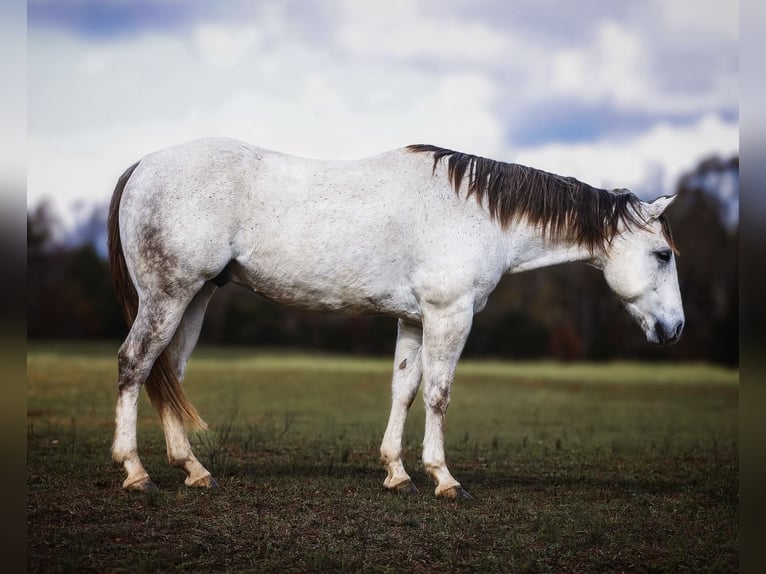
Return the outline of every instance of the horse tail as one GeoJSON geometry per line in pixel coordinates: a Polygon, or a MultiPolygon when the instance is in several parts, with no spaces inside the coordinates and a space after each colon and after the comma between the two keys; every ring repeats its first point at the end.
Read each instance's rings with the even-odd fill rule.
{"type": "MultiPolygon", "coordinates": [[[[138,294],[128,272],[121,241],[119,225],[119,208],[125,186],[140,162],[136,162],[123,173],[118,180],[110,202],[107,225],[107,237],[109,260],[115,293],[128,327],[131,328],[138,312],[139,302],[138,294]]],[[[207,425],[202,419],[185,394],[172,363],[170,354],[166,347],[155,362],[145,383],[150,400],[160,414],[166,406],[176,413],[193,428],[208,429],[207,425]]]]}

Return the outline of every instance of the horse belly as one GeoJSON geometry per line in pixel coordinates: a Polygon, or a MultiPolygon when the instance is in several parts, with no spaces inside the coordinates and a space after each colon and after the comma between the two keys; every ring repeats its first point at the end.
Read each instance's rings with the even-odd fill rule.
{"type": "Polygon", "coordinates": [[[341,252],[336,245],[318,244],[316,236],[295,234],[305,241],[276,241],[284,248],[256,250],[245,259],[240,258],[234,272],[235,281],[270,300],[294,308],[348,316],[365,315],[385,315],[414,319],[419,317],[417,301],[409,284],[406,271],[396,264],[396,258],[390,255],[381,257],[375,249],[367,246],[341,252]]]}
{"type": "Polygon", "coordinates": [[[415,298],[406,287],[394,285],[380,285],[375,288],[329,277],[319,278],[315,277],[311,282],[284,273],[273,275],[257,272],[253,278],[245,281],[237,281],[267,299],[286,306],[305,310],[350,316],[369,315],[385,315],[413,319],[420,318],[415,298]]]}

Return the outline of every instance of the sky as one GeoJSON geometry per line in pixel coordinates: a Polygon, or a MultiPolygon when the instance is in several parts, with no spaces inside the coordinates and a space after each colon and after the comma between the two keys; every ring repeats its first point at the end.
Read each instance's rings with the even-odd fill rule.
{"type": "Polygon", "coordinates": [[[119,175],[136,160],[152,151],[201,137],[226,136],[291,154],[326,159],[360,158],[414,143],[428,143],[572,176],[602,188],[629,188],[646,199],[674,192],[678,178],[709,156],[730,157],[739,153],[738,2],[729,0],[646,0],[641,2],[520,0],[388,0],[262,1],[152,0],[28,0],[28,149],[27,206],[50,200],[66,226],[73,226],[92,205],[107,203],[119,175]]]}

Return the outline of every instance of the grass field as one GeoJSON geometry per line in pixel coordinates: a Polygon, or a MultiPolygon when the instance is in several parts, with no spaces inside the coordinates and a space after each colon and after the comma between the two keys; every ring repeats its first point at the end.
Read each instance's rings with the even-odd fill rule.
{"type": "Polygon", "coordinates": [[[267,354],[229,349],[199,349],[190,363],[186,391],[212,430],[191,436],[197,455],[219,481],[219,490],[191,490],[183,486],[181,473],[167,466],[159,418],[143,398],[139,415],[139,452],[159,491],[148,493],[122,492],[123,471],[110,461],[110,448],[116,387],[116,344],[31,344],[28,356],[27,570],[34,572],[232,571],[599,572],[725,572],[738,570],[738,373],[705,365],[624,364],[578,365],[464,362],[458,371],[447,421],[446,449],[451,470],[475,498],[461,505],[437,499],[419,461],[424,416],[420,398],[413,406],[405,437],[407,467],[421,493],[403,498],[383,491],[378,449],[388,414],[390,361],[267,354]]]}

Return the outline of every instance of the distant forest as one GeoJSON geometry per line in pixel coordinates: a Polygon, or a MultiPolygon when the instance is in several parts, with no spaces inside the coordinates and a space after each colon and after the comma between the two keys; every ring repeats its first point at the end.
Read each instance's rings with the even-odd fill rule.
{"type": "MultiPolygon", "coordinates": [[[[677,260],[687,324],[681,341],[672,347],[657,347],[647,343],[642,332],[608,288],[600,271],[586,265],[569,264],[507,277],[500,284],[483,311],[477,315],[463,356],[514,359],[554,358],[561,361],[622,359],[703,361],[738,365],[738,220],[737,215],[738,159],[710,158],[680,180],[677,186],[678,199],[667,213],[681,255],[677,260]]],[[[27,214],[28,297],[27,301],[28,337],[36,339],[122,339],[127,331],[113,294],[108,264],[102,254],[106,206],[90,219],[79,243],[54,241],[57,218],[47,204],[40,204],[27,214]]],[[[396,334],[396,319],[381,317],[342,318],[285,309],[232,284],[219,290],[209,306],[201,337],[203,343],[388,356],[393,353],[396,334]]]]}

